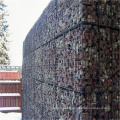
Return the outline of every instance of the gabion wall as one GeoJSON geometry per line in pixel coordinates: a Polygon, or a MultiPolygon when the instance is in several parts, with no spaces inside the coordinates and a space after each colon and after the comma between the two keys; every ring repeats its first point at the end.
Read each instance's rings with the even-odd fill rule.
{"type": "Polygon", "coordinates": [[[120,0],[52,0],[49,4],[33,27],[28,34],[24,42],[23,49],[24,47],[23,60],[23,67],[22,74],[23,78],[22,83],[23,87],[22,94],[22,112],[23,120],[120,120],[120,33],[119,35],[120,27],[120,0]]]}

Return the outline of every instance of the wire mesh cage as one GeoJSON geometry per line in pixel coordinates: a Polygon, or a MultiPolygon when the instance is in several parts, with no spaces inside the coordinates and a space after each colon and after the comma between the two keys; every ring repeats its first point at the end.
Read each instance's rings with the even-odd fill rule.
{"type": "Polygon", "coordinates": [[[120,56],[120,36],[119,32],[120,28],[120,15],[119,17],[120,9],[120,1],[116,0],[52,0],[39,19],[29,33],[26,38],[24,42],[23,69],[23,119],[33,119],[56,120],[99,120],[106,119],[104,120],[120,119],[120,56]]]}

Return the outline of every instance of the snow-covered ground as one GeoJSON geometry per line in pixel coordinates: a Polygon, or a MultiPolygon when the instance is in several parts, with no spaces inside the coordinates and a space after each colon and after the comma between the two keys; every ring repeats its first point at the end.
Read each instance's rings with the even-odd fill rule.
{"type": "Polygon", "coordinates": [[[20,113],[13,112],[5,113],[0,112],[0,120],[22,120],[22,114],[20,113]]]}

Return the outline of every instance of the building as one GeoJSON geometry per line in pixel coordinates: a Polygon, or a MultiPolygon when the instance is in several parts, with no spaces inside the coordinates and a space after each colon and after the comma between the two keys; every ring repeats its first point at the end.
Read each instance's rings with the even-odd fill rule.
{"type": "Polygon", "coordinates": [[[0,112],[20,112],[21,110],[21,88],[22,80],[21,67],[11,66],[0,66],[0,112]]]}

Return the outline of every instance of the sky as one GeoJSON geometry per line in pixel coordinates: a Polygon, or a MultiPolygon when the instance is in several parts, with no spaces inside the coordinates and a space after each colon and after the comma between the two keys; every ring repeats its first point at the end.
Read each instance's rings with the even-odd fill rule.
{"type": "Polygon", "coordinates": [[[40,16],[43,11],[51,0],[4,0],[4,2],[7,6],[7,8],[6,8],[9,14],[9,16],[7,18],[8,23],[9,27],[9,29],[8,27],[10,35],[8,39],[8,40],[12,41],[9,46],[9,54],[11,62],[10,66],[11,65],[16,66],[22,66],[22,62],[23,46],[23,42],[25,39],[25,38],[29,31],[40,16]]]}

